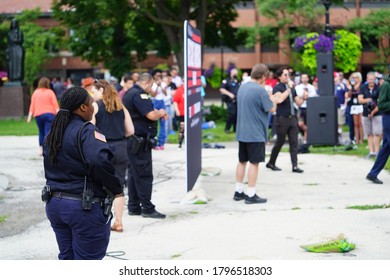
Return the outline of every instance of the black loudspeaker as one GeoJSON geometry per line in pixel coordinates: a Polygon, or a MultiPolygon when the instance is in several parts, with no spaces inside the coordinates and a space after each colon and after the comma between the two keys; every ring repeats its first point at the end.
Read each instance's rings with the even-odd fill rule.
{"type": "Polygon", "coordinates": [[[331,53],[318,53],[316,57],[317,59],[317,66],[318,88],[318,94],[321,96],[333,96],[334,94],[334,78],[333,73],[334,69],[333,64],[333,54],[331,53]]]}
{"type": "Polygon", "coordinates": [[[336,96],[319,96],[307,99],[307,109],[306,113],[307,119],[307,140],[308,144],[315,145],[338,145],[338,137],[337,130],[338,126],[337,121],[337,100],[336,96]]]}

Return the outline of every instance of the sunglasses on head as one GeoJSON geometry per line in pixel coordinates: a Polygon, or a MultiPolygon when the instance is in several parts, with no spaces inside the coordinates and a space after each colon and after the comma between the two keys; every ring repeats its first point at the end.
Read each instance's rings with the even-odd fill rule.
{"type": "Polygon", "coordinates": [[[105,87],[104,86],[98,79],[95,79],[94,82],[95,84],[101,87],[105,87]]]}

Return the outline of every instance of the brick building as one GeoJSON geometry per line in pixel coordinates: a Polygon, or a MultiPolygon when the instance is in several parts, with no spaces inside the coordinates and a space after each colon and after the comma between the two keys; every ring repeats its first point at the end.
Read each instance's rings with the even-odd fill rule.
{"type": "MultiPolygon", "coordinates": [[[[242,47],[238,47],[239,51],[235,52],[222,46],[219,48],[205,48],[203,64],[203,68],[207,68],[213,63],[220,67],[221,65],[225,69],[230,62],[235,63],[240,69],[250,69],[255,62],[261,62],[266,64],[271,68],[275,68],[281,65],[289,64],[289,60],[290,42],[280,40],[276,46],[267,46],[266,42],[258,42],[253,48],[249,49],[242,47]]],[[[77,81],[86,76],[90,75],[95,76],[102,75],[106,71],[100,66],[93,66],[86,61],[82,61],[79,57],[74,57],[70,51],[61,51],[53,55],[53,57],[45,66],[45,74],[51,77],[58,76],[62,78],[71,77],[77,81]]],[[[341,7],[330,6],[330,20],[331,26],[341,27],[346,25],[348,21],[356,17],[364,17],[372,10],[390,7],[390,1],[374,1],[352,0],[344,2],[348,10],[341,7]]],[[[51,18],[50,0],[36,0],[32,1],[28,0],[0,0],[0,14],[10,17],[25,9],[32,9],[38,7],[42,10],[42,14],[37,23],[42,26],[47,27],[52,26],[58,23],[51,18]]],[[[252,27],[259,23],[262,25],[270,23],[270,20],[262,16],[257,12],[254,1],[244,4],[237,5],[238,16],[237,20],[232,24],[236,27],[246,26],[252,27]]],[[[360,70],[364,73],[372,68],[376,60],[376,55],[363,40],[363,53],[359,65],[360,70]]],[[[136,66],[139,69],[149,69],[160,63],[174,64],[174,58],[165,59],[159,58],[151,51],[146,60],[138,62],[136,66]]],[[[386,47],[389,47],[389,37],[383,39],[386,47]]],[[[280,39],[283,35],[283,30],[278,30],[278,35],[280,39]]],[[[325,18],[321,18],[321,23],[325,22],[325,18]]]]}

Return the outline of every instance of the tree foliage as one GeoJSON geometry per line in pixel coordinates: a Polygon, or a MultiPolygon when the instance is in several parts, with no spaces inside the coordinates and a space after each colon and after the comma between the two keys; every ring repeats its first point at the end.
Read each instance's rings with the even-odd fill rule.
{"type": "Polygon", "coordinates": [[[355,31],[359,31],[363,37],[371,44],[371,46],[376,53],[378,57],[378,65],[376,66],[377,70],[383,71],[387,63],[390,56],[390,48],[385,46],[384,41],[385,38],[390,36],[390,8],[385,9],[380,9],[370,12],[366,17],[362,18],[356,18],[352,20],[348,23],[348,27],[355,31]],[[370,38],[376,38],[375,42],[379,42],[379,45],[375,45],[371,42],[370,38]]]}
{"type": "Polygon", "coordinates": [[[135,66],[132,60],[131,51],[137,51],[137,58],[141,60],[145,58],[147,50],[153,49],[157,49],[162,53],[168,53],[164,39],[162,35],[162,29],[155,25],[147,18],[139,14],[133,6],[126,0],[117,0],[113,1],[99,0],[55,0],[52,5],[54,17],[70,30],[68,41],[68,47],[74,54],[79,56],[95,65],[101,63],[110,70],[112,74],[118,77],[129,71],[135,66]]]}
{"type": "Polygon", "coordinates": [[[235,4],[247,1],[239,0],[174,0],[168,1],[148,0],[135,1],[138,11],[151,19],[155,24],[160,25],[163,29],[170,47],[175,54],[180,69],[182,70],[184,62],[183,43],[183,24],[184,20],[192,20],[196,22],[196,28],[200,30],[203,44],[212,47],[216,47],[222,44],[234,50],[244,39],[243,34],[238,32],[238,29],[234,28],[231,24],[237,17],[237,12],[235,8],[235,4]]]}
{"type": "Polygon", "coordinates": [[[181,71],[183,66],[183,20],[194,20],[203,37],[203,43],[210,46],[218,46],[222,38],[224,45],[234,49],[243,39],[230,24],[238,15],[233,5],[243,0],[172,0],[168,1],[150,0],[117,0],[113,1],[101,0],[54,0],[53,5],[54,16],[63,24],[73,31],[69,39],[69,47],[74,53],[95,64],[101,62],[115,75],[120,75],[134,67],[131,54],[132,49],[137,51],[138,60],[145,59],[147,50],[157,50],[160,55],[165,56],[174,51],[181,71]],[[217,36],[219,29],[222,33],[221,39],[217,36]]]}

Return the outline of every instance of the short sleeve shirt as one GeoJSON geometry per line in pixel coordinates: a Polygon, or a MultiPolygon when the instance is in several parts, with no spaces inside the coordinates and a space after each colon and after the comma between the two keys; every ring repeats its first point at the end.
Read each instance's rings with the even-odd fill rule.
{"type": "Polygon", "coordinates": [[[135,130],[135,135],[146,137],[149,133],[153,138],[157,133],[157,129],[156,122],[149,120],[146,116],[149,112],[154,111],[153,103],[146,92],[137,84],[130,88],[126,93],[123,98],[123,104],[129,112],[132,118],[135,130]]]}
{"type": "MultiPolygon", "coordinates": [[[[287,117],[291,115],[291,110],[289,97],[282,102],[283,103],[278,104],[276,114],[278,116],[282,116],[287,117]]],[[[287,87],[287,85],[283,83],[278,83],[273,89],[273,94],[280,92],[282,93],[286,91],[287,87]]],[[[297,95],[296,92],[293,88],[292,92],[292,96],[294,100],[297,95]]]]}
{"type": "Polygon", "coordinates": [[[240,87],[237,94],[237,120],[236,139],[241,142],[245,142],[249,143],[254,142],[267,142],[268,136],[268,111],[274,106],[270,99],[266,90],[255,82],[247,82],[240,87]]]}

